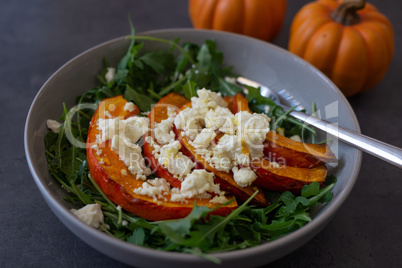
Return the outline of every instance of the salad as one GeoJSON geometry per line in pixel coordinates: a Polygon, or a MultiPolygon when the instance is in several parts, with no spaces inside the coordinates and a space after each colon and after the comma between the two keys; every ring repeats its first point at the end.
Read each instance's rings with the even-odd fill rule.
{"type": "Polygon", "coordinates": [[[327,175],[325,163],[335,159],[326,144],[308,144],[313,150],[306,150],[300,139],[314,139],[315,131],[292,118],[271,100],[261,95],[258,88],[248,87],[246,96],[243,88],[230,82],[228,78],[236,76],[230,67],[224,65],[223,55],[212,40],[207,40],[201,45],[135,35],[131,34],[131,42],[125,55],[116,67],[110,66],[108,59],[104,61],[105,68],[98,75],[99,85],[77,97],[76,106],[69,110],[65,105],[58,121],[48,120],[49,133],[44,138],[49,171],[68,193],[66,200],[77,206],[72,212],[83,221],[117,238],[137,245],[163,250],[197,254],[218,263],[218,259],[208,254],[250,247],[276,239],[305,225],[311,220],[309,210],[315,205],[329,202],[332,197],[331,191],[337,179],[327,175]],[[169,43],[171,49],[145,52],[145,41],[169,43]]]}

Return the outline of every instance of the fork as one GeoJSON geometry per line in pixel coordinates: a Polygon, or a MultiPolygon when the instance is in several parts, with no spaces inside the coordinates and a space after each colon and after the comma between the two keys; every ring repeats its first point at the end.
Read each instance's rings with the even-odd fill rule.
{"type": "MultiPolygon", "coordinates": [[[[289,115],[303,122],[327,133],[333,136],[341,141],[383,160],[393,165],[402,169],[402,149],[367,136],[352,130],[345,128],[296,110],[292,110],[289,115]]],[[[262,96],[270,98],[277,104],[282,107],[285,112],[291,108],[280,103],[280,99],[276,93],[267,87],[256,82],[243,77],[236,77],[236,83],[242,86],[250,86],[256,88],[260,88],[262,96]]]]}

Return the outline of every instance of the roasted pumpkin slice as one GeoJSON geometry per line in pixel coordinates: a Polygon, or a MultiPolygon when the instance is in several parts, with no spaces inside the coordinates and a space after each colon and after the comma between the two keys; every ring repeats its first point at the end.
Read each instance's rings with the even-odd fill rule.
{"type": "MultiPolygon", "coordinates": [[[[337,161],[335,156],[327,144],[309,144],[296,141],[270,131],[266,136],[266,141],[264,144],[264,155],[269,161],[279,160],[289,166],[307,168],[317,167],[325,163],[333,162],[337,161]]],[[[235,95],[230,108],[233,113],[236,113],[242,111],[247,111],[251,112],[249,108],[248,101],[241,93],[235,95]]]]}
{"type": "Polygon", "coordinates": [[[234,181],[232,172],[223,172],[216,169],[211,165],[200,155],[195,152],[195,148],[190,144],[190,140],[187,136],[183,135],[181,131],[176,129],[176,132],[182,145],[182,152],[196,162],[202,165],[206,170],[215,174],[215,183],[220,184],[220,188],[225,191],[230,192],[237,197],[240,201],[244,202],[259,189],[259,192],[250,203],[259,206],[267,206],[268,203],[262,190],[257,187],[252,185],[247,187],[241,187],[234,181]]]}
{"type": "MultiPolygon", "coordinates": [[[[182,95],[177,93],[170,93],[158,101],[158,102],[152,109],[148,116],[150,123],[150,131],[145,135],[155,138],[154,132],[154,128],[155,124],[159,123],[165,120],[169,117],[168,112],[168,108],[175,110],[178,113],[181,107],[188,102],[188,99],[182,95]]],[[[149,164],[155,175],[159,177],[164,178],[170,183],[172,187],[181,188],[181,181],[176,178],[164,167],[158,163],[157,159],[153,156],[154,147],[148,143],[145,137],[143,146],[144,154],[147,159],[149,164]]]]}
{"type": "Polygon", "coordinates": [[[318,182],[321,184],[325,181],[327,174],[327,169],[324,164],[313,168],[303,168],[280,165],[275,162],[271,162],[265,159],[253,160],[251,164],[252,168],[256,170],[257,178],[254,182],[254,184],[262,188],[273,191],[280,191],[278,192],[289,191],[298,194],[304,185],[314,182],[318,182]]]}
{"type": "MultiPolygon", "coordinates": [[[[109,139],[98,146],[101,150],[96,151],[92,146],[96,142],[100,132],[96,124],[99,118],[109,118],[118,117],[127,118],[139,113],[138,108],[134,107],[131,112],[123,108],[127,102],[120,96],[103,100],[99,105],[91,121],[87,142],[87,159],[90,172],[95,181],[108,198],[124,209],[148,220],[154,221],[172,219],[182,218],[188,215],[191,211],[195,202],[200,206],[216,207],[216,204],[211,203],[209,199],[187,199],[186,202],[175,202],[171,201],[171,196],[168,192],[163,193],[163,197],[159,199],[145,195],[135,193],[134,190],[141,188],[146,182],[139,180],[133,175],[129,171],[124,163],[119,159],[119,155],[114,152],[111,148],[111,143],[109,139]],[[108,110],[107,117],[104,113],[108,110]]],[[[212,212],[213,214],[225,216],[238,206],[235,201],[226,206],[222,206],[212,212]]]]}

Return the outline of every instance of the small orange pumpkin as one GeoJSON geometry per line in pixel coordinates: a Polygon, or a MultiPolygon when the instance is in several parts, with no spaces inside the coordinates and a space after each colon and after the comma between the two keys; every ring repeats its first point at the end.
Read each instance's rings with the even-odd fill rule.
{"type": "Polygon", "coordinates": [[[212,29],[233,32],[242,34],[268,41],[272,40],[280,31],[285,16],[286,8],[286,0],[189,0],[189,15],[195,28],[212,29]]]}
{"type": "Polygon", "coordinates": [[[372,5],[363,0],[346,0],[342,1],[330,0],[319,0],[306,5],[298,12],[293,20],[290,31],[289,51],[303,58],[314,65],[330,78],[341,90],[347,97],[370,89],[379,83],[386,73],[392,60],[394,48],[394,35],[392,23],[372,5]]]}

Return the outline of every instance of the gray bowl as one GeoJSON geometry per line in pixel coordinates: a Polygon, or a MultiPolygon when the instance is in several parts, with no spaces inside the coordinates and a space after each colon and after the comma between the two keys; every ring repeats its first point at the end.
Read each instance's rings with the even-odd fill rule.
{"type": "MultiPolygon", "coordinates": [[[[76,96],[81,94],[97,84],[96,76],[103,66],[103,59],[107,57],[112,65],[116,65],[125,52],[130,42],[123,37],[104,43],[86,51],[69,61],[50,77],[37,94],[28,113],[25,129],[25,153],[31,173],[42,195],[53,212],[69,229],[86,243],[103,253],[122,262],[140,267],[149,266],[175,265],[177,267],[204,267],[212,264],[205,260],[189,254],[157,251],[123,242],[88,226],[72,215],[70,211],[71,205],[62,199],[67,194],[49,174],[44,149],[44,137],[47,132],[46,119],[56,119],[61,115],[63,101],[70,108],[73,104],[76,96]]],[[[266,42],[236,34],[216,31],[187,29],[168,29],[148,32],[141,34],[168,39],[181,38],[181,42],[188,41],[201,44],[206,39],[215,40],[219,50],[223,51],[225,63],[234,67],[235,72],[270,87],[275,90],[287,93],[307,108],[315,101],[323,118],[344,127],[359,131],[359,126],[355,115],[347,100],[331,81],[318,70],[303,60],[284,50],[266,42]]],[[[336,166],[329,166],[329,172],[337,176],[338,181],[333,190],[334,198],[329,204],[317,208],[312,212],[313,220],[302,228],[280,239],[251,248],[222,253],[213,254],[224,262],[219,267],[249,267],[261,265],[274,261],[293,251],[311,239],[330,221],[349,194],[357,178],[361,161],[361,152],[351,147],[333,140],[331,147],[338,157],[339,161],[336,166]]],[[[164,43],[146,42],[147,50],[166,48],[164,43]]],[[[327,138],[322,134],[322,139],[327,138]]]]}

